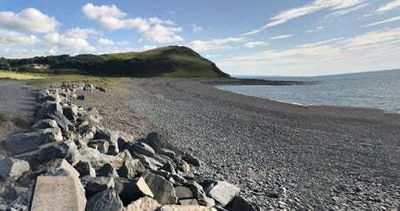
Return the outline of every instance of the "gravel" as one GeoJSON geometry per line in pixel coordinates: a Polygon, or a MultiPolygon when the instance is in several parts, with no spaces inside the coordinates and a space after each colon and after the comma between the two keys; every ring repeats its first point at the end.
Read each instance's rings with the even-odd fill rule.
{"type": "Polygon", "coordinates": [[[242,190],[241,195],[259,205],[263,210],[272,209],[354,209],[369,210],[398,209],[400,202],[400,119],[398,115],[386,114],[376,110],[348,108],[320,107],[304,107],[280,103],[263,99],[240,95],[218,90],[197,80],[171,79],[134,79],[125,81],[107,92],[104,97],[88,96],[84,103],[96,106],[104,117],[106,123],[125,131],[133,131],[132,136],[154,130],[166,134],[169,143],[176,148],[189,152],[198,158],[205,164],[197,169],[199,173],[222,179],[238,185],[242,190]]]}

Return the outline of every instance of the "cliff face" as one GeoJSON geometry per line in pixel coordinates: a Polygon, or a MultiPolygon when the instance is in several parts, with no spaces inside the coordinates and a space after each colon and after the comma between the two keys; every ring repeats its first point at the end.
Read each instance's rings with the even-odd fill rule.
{"type": "Polygon", "coordinates": [[[158,48],[142,52],[132,52],[111,54],[95,55],[89,54],[73,56],[65,55],[41,57],[37,57],[26,59],[11,59],[7,60],[11,68],[29,71],[26,67],[33,64],[43,64],[51,67],[44,71],[59,70],[70,70],[72,69],[87,73],[96,74],[109,74],[144,77],[157,76],[184,77],[229,77],[229,75],[223,72],[212,62],[204,58],[188,47],[176,46],[170,46],[168,47],[158,48]]]}

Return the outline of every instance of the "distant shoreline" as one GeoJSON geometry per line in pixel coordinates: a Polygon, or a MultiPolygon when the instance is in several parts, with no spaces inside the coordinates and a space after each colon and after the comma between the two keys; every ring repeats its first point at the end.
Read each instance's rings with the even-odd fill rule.
{"type": "Polygon", "coordinates": [[[256,79],[249,79],[231,78],[227,79],[223,78],[219,79],[208,79],[204,81],[204,83],[215,86],[218,85],[265,85],[278,86],[299,85],[310,85],[317,84],[320,82],[318,81],[306,81],[280,80],[276,80],[256,79]]]}

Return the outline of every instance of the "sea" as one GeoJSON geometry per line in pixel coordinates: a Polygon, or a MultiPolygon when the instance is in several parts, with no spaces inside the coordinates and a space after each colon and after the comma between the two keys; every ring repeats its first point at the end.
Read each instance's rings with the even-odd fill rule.
{"type": "Polygon", "coordinates": [[[387,112],[394,113],[400,113],[400,70],[381,71],[360,73],[311,77],[292,77],[240,76],[236,78],[294,81],[300,81],[317,82],[304,85],[290,85],[280,86],[258,85],[223,85],[216,87],[226,91],[284,102],[301,105],[324,105],[346,107],[353,107],[374,108],[381,109],[387,112]]]}

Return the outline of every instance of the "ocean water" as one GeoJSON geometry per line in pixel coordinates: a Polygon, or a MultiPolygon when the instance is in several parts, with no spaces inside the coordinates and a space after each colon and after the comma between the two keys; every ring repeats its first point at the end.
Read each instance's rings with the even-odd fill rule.
{"type": "Polygon", "coordinates": [[[308,85],[274,86],[258,85],[230,85],[216,86],[220,89],[241,94],[259,97],[288,103],[306,105],[326,105],[346,107],[355,107],[376,108],[391,112],[400,113],[400,70],[393,70],[389,71],[385,71],[328,76],[312,77],[251,77],[253,78],[275,80],[317,81],[319,83],[308,85]]]}

